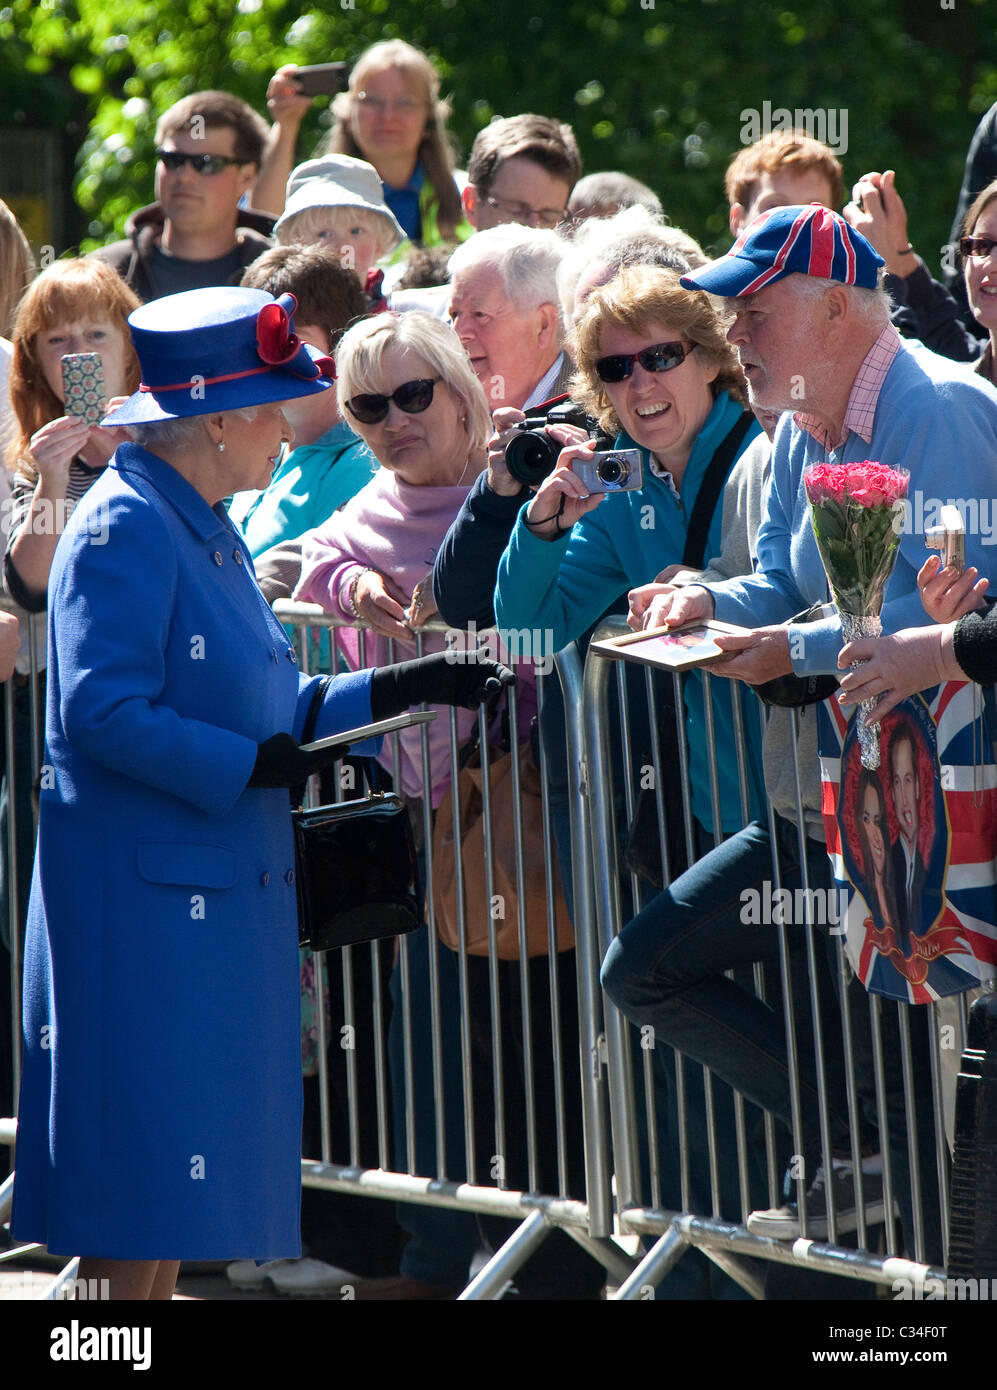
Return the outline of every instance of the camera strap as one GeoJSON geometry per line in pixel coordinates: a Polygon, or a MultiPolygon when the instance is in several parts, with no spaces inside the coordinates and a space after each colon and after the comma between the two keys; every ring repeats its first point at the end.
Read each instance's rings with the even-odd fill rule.
{"type": "Polygon", "coordinates": [[[708,534],[716,506],[737,453],[748,431],[755,422],[755,415],[746,409],[715,451],[704,473],[690,519],[682,558],[684,567],[702,569],[705,563],[708,534]]]}

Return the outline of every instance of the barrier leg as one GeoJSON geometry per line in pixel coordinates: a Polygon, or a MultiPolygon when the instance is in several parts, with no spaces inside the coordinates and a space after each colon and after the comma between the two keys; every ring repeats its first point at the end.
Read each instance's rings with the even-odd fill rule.
{"type": "Polygon", "coordinates": [[[12,1205],[14,1178],[15,1176],[13,1172],[0,1185],[0,1224],[4,1224],[9,1221],[12,1205]]]}
{"type": "Polygon", "coordinates": [[[638,1301],[644,1298],[648,1289],[653,1290],[671,1270],[688,1247],[688,1242],[675,1228],[670,1228],[656,1243],[614,1295],[610,1295],[611,1301],[638,1301]]]}
{"type": "Polygon", "coordinates": [[[549,1233],[551,1229],[541,1212],[535,1211],[527,1218],[493,1256],[460,1295],[458,1301],[483,1301],[497,1299],[502,1289],[540,1245],[549,1233]]]}

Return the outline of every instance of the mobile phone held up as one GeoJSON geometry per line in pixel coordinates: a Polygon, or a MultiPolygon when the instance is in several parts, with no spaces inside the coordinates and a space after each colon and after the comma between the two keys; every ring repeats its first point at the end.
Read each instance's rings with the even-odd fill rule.
{"type": "Polygon", "coordinates": [[[951,568],[961,573],[965,568],[965,521],[959,508],[951,504],[945,504],[940,511],[940,526],[925,532],[925,543],[927,548],[941,551],[942,568],[951,568]]]}
{"type": "Polygon", "coordinates": [[[66,354],[61,357],[62,377],[65,409],[68,416],[81,419],[91,426],[98,425],[106,412],[106,396],[101,355],[97,353],[66,354]]]}
{"type": "Polygon", "coordinates": [[[302,95],[312,96],[325,95],[333,95],[347,88],[347,64],[343,62],[332,62],[298,67],[295,73],[290,76],[297,85],[302,95]]]}

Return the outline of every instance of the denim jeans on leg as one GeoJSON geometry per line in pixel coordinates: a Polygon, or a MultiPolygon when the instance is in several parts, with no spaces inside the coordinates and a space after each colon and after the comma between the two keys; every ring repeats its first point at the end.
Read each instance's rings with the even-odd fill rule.
{"type": "MultiPolygon", "coordinates": [[[[783,1018],[721,972],[754,960],[778,962],[778,931],[770,922],[752,922],[744,910],[746,889],[760,889],[772,873],[769,828],[756,822],[714,850],[650,903],[621,933],[608,952],[601,975],[607,994],[634,1023],[651,1024],[662,1040],[709,1066],[743,1094],[790,1125],[789,1074],[783,1018]]],[[[906,1104],[902,1086],[896,1004],[883,1011],[884,1068],[891,1157],[908,1246],[912,1248],[912,1217],[906,1137],[906,1104]]],[[[813,1174],[820,1153],[816,1073],[808,1010],[799,1006],[806,996],[801,926],[788,926],[794,977],[794,997],[806,1173],[813,1174]]],[[[875,1097],[868,995],[854,979],[847,988],[856,1088],[866,1121],[875,1123],[875,1097]]],[[[836,1009],[824,1008],[825,1069],[832,1147],[847,1152],[849,1137],[842,1047],[836,1035],[836,1009]]],[[[918,1105],[917,1132],[929,1260],[940,1256],[937,1190],[932,1174],[933,1150],[930,1103],[918,1105]]],[[[782,886],[793,890],[801,884],[795,827],[777,816],[782,886]]],[[[809,886],[826,890],[833,888],[825,846],[807,839],[809,886]]],[[[926,1075],[927,1021],[913,1008],[909,1013],[916,1075],[926,1075]]]]}
{"type": "MultiPolygon", "coordinates": [[[[695,863],[628,924],[613,943],[603,964],[602,981],[607,993],[633,1023],[652,1025],[657,1038],[709,1067],[748,1098],[790,1124],[789,1077],[783,1016],[722,972],[759,961],[777,968],[779,961],[778,929],[769,921],[754,922],[746,893],[772,880],[772,848],[768,827],[756,821],[695,863]]],[[[799,1044],[804,1156],[811,1172],[820,1155],[818,1096],[809,1030],[809,1010],[799,1007],[808,997],[798,972],[805,971],[802,929],[788,927],[794,971],[795,1020],[799,1044]]],[[[834,1141],[847,1143],[847,1109],[840,1049],[828,1048],[828,1095],[834,1141]]],[[[801,884],[793,827],[780,828],[780,865],[783,886],[792,890],[801,884]]],[[[810,887],[830,888],[831,882],[825,847],[808,840],[807,851],[810,887]]],[[[834,1010],[823,1010],[822,1019],[833,1030],[834,1010]]]]}

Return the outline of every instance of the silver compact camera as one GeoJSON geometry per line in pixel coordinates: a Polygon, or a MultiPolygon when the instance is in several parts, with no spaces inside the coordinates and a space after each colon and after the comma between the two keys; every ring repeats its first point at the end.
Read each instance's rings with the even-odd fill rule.
{"type": "Polygon", "coordinates": [[[640,490],[643,485],[643,472],[639,449],[613,449],[594,452],[590,460],[575,460],[570,464],[573,471],[590,493],[640,490]]]}
{"type": "Polygon", "coordinates": [[[942,567],[949,567],[959,572],[965,569],[965,523],[959,508],[948,503],[940,509],[941,526],[926,531],[925,538],[926,548],[941,551],[942,567]]]}

